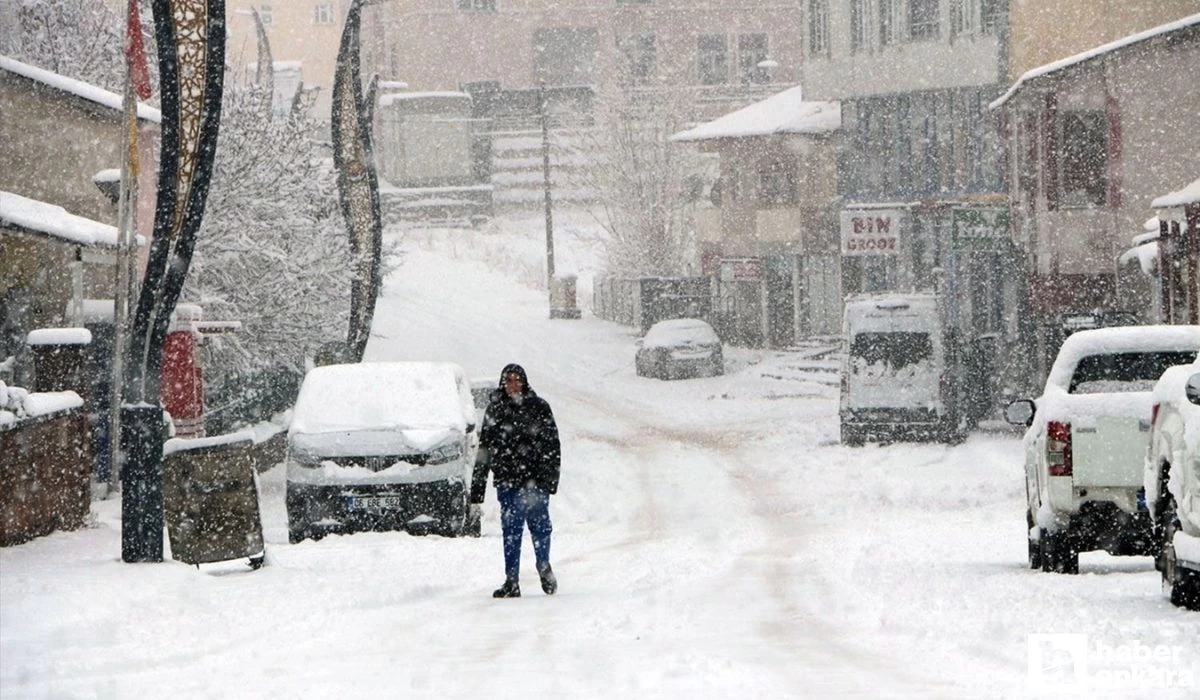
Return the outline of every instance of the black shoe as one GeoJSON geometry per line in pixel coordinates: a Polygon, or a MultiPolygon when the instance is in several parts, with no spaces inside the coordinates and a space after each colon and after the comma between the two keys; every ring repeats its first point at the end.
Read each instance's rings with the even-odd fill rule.
{"type": "Polygon", "coordinates": [[[493,598],[516,598],[521,596],[519,585],[518,581],[510,580],[506,580],[502,586],[493,592],[493,598]]]}
{"type": "Polygon", "coordinates": [[[553,595],[557,589],[557,580],[549,564],[547,564],[543,567],[539,567],[538,570],[542,589],[546,595],[553,595]]]}

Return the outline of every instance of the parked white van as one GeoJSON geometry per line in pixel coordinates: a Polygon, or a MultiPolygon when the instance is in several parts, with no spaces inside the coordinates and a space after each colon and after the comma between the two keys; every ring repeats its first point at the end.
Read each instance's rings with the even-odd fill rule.
{"type": "Polygon", "coordinates": [[[308,371],[300,389],[288,434],[286,502],[290,542],[359,530],[403,529],[416,533],[436,532],[447,536],[478,532],[478,523],[469,521],[468,493],[478,442],[476,413],[467,376],[459,365],[441,362],[385,362],[329,365],[308,371]]]}
{"type": "Polygon", "coordinates": [[[940,320],[937,296],[932,293],[879,294],[847,297],[844,315],[845,358],[841,374],[840,416],[842,444],[854,446],[873,440],[913,439],[962,440],[964,427],[960,423],[953,392],[954,382],[950,360],[953,351],[940,320]]]}

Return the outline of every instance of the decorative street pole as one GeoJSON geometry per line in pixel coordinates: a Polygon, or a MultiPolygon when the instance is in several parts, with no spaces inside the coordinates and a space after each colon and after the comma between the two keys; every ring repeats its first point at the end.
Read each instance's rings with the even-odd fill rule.
{"type": "Polygon", "coordinates": [[[354,271],[351,283],[351,307],[345,360],[361,361],[368,340],[376,302],[381,284],[380,264],[382,229],[378,183],[373,156],[368,107],[364,105],[360,71],[360,35],[361,9],[370,0],[353,0],[348,12],[339,50],[332,97],[331,132],[340,206],[348,231],[354,271]]]}
{"type": "Polygon", "coordinates": [[[162,561],[163,541],[162,449],[164,436],[160,388],[163,342],[189,267],[204,210],[216,150],[223,84],[226,25],[224,0],[152,0],[159,65],[162,122],[159,171],[154,227],[147,266],[133,318],[124,381],[124,402],[121,408],[122,486],[122,559],[127,562],[162,561]]]}

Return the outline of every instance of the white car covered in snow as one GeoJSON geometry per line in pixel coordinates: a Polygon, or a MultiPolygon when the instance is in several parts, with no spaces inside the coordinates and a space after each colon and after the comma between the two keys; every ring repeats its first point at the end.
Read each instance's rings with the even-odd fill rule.
{"type": "Polygon", "coordinates": [[[1200,362],[1168,369],[1154,387],[1150,439],[1144,479],[1147,506],[1154,523],[1156,566],[1162,573],[1163,588],[1174,605],[1200,611],[1200,362]]]}
{"type": "Polygon", "coordinates": [[[1064,342],[1051,369],[1041,398],[1017,400],[1005,409],[1009,422],[1029,426],[1024,436],[1029,566],[1062,573],[1077,573],[1079,552],[1101,549],[1115,555],[1142,555],[1153,553],[1150,516],[1143,500],[1143,470],[1149,439],[1153,385],[1167,368],[1195,362],[1200,344],[1200,327],[1159,325],[1099,329],[1076,332],[1064,342]]]}
{"type": "Polygon", "coordinates": [[[286,500],[290,541],[358,530],[403,529],[418,533],[434,532],[446,535],[478,534],[467,500],[478,440],[476,412],[466,374],[458,365],[440,362],[382,362],[332,365],[315,368],[307,374],[300,389],[288,435],[286,500]]]}

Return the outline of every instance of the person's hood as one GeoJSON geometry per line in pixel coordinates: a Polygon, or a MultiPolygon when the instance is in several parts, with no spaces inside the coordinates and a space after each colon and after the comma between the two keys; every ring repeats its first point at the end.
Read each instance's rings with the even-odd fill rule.
{"type": "Polygon", "coordinates": [[[507,397],[504,384],[504,377],[510,373],[516,373],[521,378],[524,388],[522,394],[527,397],[536,395],[529,383],[525,370],[519,364],[513,363],[506,365],[500,374],[497,389],[501,397],[507,397]]]}

